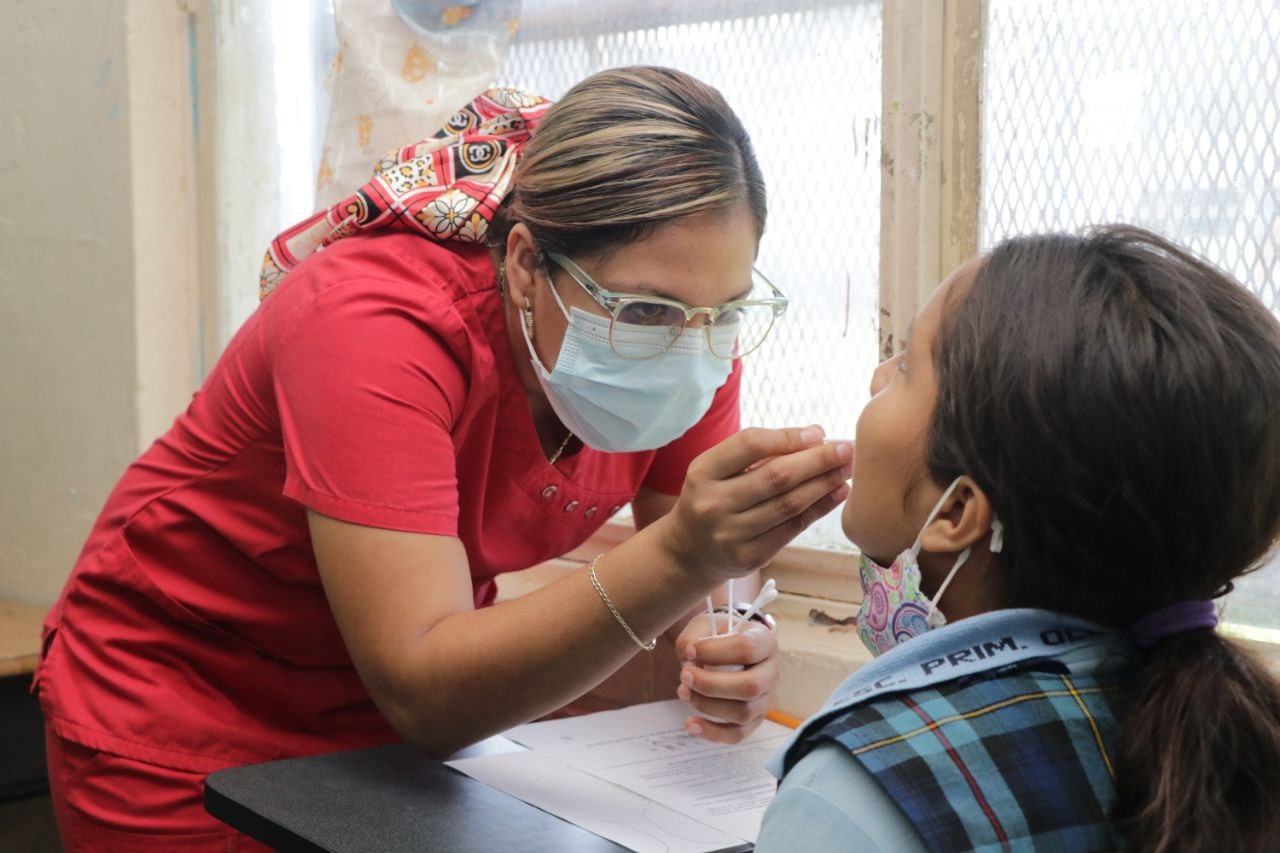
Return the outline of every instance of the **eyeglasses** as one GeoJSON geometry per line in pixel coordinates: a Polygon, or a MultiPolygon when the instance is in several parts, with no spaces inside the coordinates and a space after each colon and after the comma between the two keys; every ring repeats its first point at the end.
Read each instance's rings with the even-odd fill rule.
{"type": "Polygon", "coordinates": [[[716,357],[728,360],[739,358],[758,348],[764,341],[776,320],[788,307],[789,299],[757,269],[752,268],[752,286],[747,298],[728,302],[713,307],[691,307],[679,301],[656,296],[642,296],[612,292],[602,287],[567,256],[547,252],[546,257],[562,269],[611,315],[608,343],[618,355],[630,359],[652,358],[670,349],[681,337],[683,331],[696,316],[705,315],[708,319],[702,326],[708,350],[716,357]],[[650,330],[664,330],[666,334],[648,334],[650,330]]]}

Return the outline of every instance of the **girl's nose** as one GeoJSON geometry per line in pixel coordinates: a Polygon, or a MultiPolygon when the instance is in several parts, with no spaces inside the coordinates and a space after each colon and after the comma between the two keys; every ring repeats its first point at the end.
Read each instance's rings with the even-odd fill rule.
{"type": "Polygon", "coordinates": [[[870,394],[873,398],[888,384],[897,357],[895,356],[880,363],[873,372],[870,385],[870,394]]]}

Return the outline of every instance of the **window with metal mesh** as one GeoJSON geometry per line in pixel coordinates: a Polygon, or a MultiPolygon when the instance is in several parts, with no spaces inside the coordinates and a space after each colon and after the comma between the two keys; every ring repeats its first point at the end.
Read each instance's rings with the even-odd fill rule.
{"type": "MultiPolygon", "coordinates": [[[[1273,0],[1127,0],[1078,0],[1070,4],[1040,0],[988,0],[984,95],[982,237],[988,246],[1011,234],[1123,221],[1146,226],[1179,242],[1233,274],[1280,314],[1280,6],[1273,0]]],[[[1227,603],[1226,614],[1232,621],[1280,629],[1280,564],[1273,564],[1243,580],[1227,603]]]]}
{"type": "MultiPolygon", "coordinates": [[[[744,360],[743,424],[774,427],[821,423],[831,436],[852,438],[877,358],[881,40],[881,2],[824,2],[820,0],[696,0],[642,4],[617,0],[547,0],[524,3],[520,29],[499,71],[498,82],[554,98],[597,70],[634,64],[667,65],[687,72],[720,89],[749,131],[768,186],[769,216],[758,264],[791,299],[791,305],[764,345],[744,360]]],[[[837,511],[815,526],[801,542],[821,547],[850,548],[839,528],[837,511]]]]}

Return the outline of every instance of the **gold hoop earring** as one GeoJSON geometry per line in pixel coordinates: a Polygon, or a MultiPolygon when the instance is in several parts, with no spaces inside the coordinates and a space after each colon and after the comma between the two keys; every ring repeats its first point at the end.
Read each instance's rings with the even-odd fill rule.
{"type": "Polygon", "coordinates": [[[531,342],[534,338],[534,330],[533,315],[530,303],[526,299],[526,304],[522,311],[526,334],[531,342]]]}

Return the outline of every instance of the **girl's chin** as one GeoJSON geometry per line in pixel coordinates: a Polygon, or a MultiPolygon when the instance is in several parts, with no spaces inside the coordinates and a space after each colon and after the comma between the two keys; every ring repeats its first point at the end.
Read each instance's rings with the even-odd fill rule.
{"type": "Polygon", "coordinates": [[[878,537],[872,536],[868,537],[861,535],[871,529],[868,525],[860,524],[853,500],[852,494],[844,505],[841,516],[841,523],[842,531],[847,539],[861,552],[870,556],[870,552],[883,549],[885,544],[882,540],[878,547],[867,539],[873,540],[878,537]]]}

